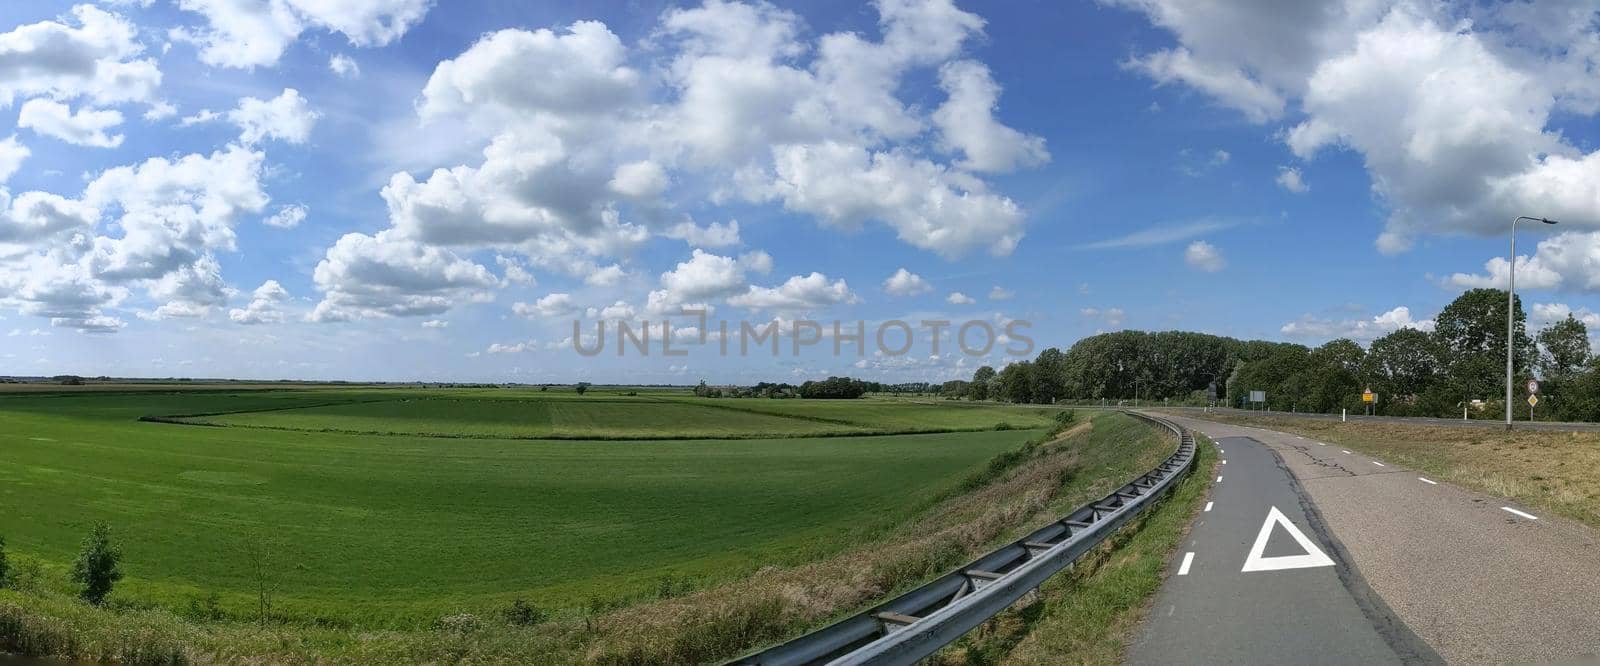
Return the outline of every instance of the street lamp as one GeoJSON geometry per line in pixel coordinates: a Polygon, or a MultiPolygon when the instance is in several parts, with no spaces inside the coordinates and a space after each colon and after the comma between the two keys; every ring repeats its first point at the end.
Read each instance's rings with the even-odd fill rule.
{"type": "Polygon", "coordinates": [[[1557,221],[1539,217],[1519,216],[1513,220],[1511,231],[1508,278],[1507,340],[1506,345],[1506,383],[1505,404],[1506,430],[1511,430],[1513,426],[1513,365],[1514,343],[1515,275],[1516,248],[1515,235],[1517,223],[1523,220],[1535,221],[1550,225],[1557,224],[1557,221]]]}

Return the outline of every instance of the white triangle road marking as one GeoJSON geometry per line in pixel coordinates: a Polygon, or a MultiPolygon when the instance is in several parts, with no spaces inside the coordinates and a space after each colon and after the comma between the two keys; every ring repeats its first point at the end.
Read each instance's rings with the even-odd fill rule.
{"type": "Polygon", "coordinates": [[[1241,572],[1253,572],[1334,566],[1335,562],[1323,552],[1277,508],[1273,506],[1257,536],[1241,572]],[[1264,551],[1275,525],[1281,525],[1304,550],[1306,554],[1274,557],[1263,557],[1264,551]]]}

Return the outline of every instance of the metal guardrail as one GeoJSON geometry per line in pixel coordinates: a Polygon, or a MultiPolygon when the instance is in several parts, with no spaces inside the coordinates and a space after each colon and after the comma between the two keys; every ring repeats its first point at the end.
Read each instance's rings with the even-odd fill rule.
{"type": "Polygon", "coordinates": [[[1003,610],[1081,557],[1150,505],[1192,467],[1197,453],[1192,435],[1172,421],[1137,413],[1128,413],[1170,429],[1180,439],[1176,452],[1155,468],[1103,498],[1087,504],[1059,520],[935,580],[870,609],[803,636],[730,662],[728,666],[910,665],[954,641],[1003,610]]]}

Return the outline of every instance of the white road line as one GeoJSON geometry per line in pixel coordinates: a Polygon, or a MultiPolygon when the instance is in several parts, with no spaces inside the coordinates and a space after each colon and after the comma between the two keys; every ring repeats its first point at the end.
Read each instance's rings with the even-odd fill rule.
{"type": "Polygon", "coordinates": [[[1219,475],[1216,480],[1217,483],[1220,483],[1222,479],[1222,477],[1223,476],[1219,475]]]}
{"type": "Polygon", "coordinates": [[[1382,467],[1387,466],[1383,463],[1375,461],[1372,461],[1373,464],[1382,467]]]}
{"type": "Polygon", "coordinates": [[[1185,555],[1177,575],[1183,576],[1188,574],[1190,570],[1194,556],[1194,552],[1187,552],[1185,555]]]}
{"type": "Polygon", "coordinates": [[[1350,454],[1352,453],[1348,450],[1343,450],[1341,451],[1345,454],[1350,454]]]}
{"type": "Polygon", "coordinates": [[[1225,465],[1227,464],[1227,460],[1225,459],[1221,461],[1221,464],[1225,465]]]}
{"type": "Polygon", "coordinates": [[[1509,507],[1500,507],[1505,511],[1532,520],[1538,520],[1538,517],[1509,507]]]}
{"type": "Polygon", "coordinates": [[[1297,439],[1303,440],[1305,438],[1302,436],[1296,436],[1296,440],[1297,439]]]}
{"type": "Polygon", "coordinates": [[[1326,443],[1320,442],[1316,442],[1321,446],[1326,446],[1326,443]]]}
{"type": "Polygon", "coordinates": [[[1438,485],[1438,482],[1422,477],[1417,477],[1419,481],[1427,483],[1431,485],[1438,485]]]}
{"type": "Polygon", "coordinates": [[[1203,512],[1209,512],[1213,509],[1214,502],[1208,501],[1204,508],[1203,512]]]}

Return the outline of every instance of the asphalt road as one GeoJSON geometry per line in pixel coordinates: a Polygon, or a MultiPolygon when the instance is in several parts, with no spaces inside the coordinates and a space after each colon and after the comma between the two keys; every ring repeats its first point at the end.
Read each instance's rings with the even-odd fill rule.
{"type": "MultiPolygon", "coordinates": [[[[1337,421],[1343,419],[1352,422],[1373,422],[1452,427],[1481,428],[1504,430],[1504,420],[1484,419],[1465,420],[1452,418],[1373,416],[1350,414],[1343,416],[1336,414],[1286,412],[1276,411],[1256,411],[1222,407],[1214,409],[1220,413],[1246,416],[1255,415],[1337,421]]],[[[1526,421],[1525,405],[1521,405],[1523,409],[1515,414],[1514,428],[1521,429],[1569,431],[1600,431],[1600,423],[1584,422],[1526,421]]],[[[1204,413],[1204,408],[1194,407],[1162,407],[1161,409],[1192,413],[1198,416],[1204,413]]]]}
{"type": "MultiPolygon", "coordinates": [[[[1219,442],[1228,461],[1212,491],[1212,508],[1195,519],[1190,539],[1175,555],[1168,577],[1129,656],[1133,663],[1214,662],[1245,663],[1431,663],[1489,664],[1542,662],[1587,663],[1600,659],[1600,531],[1503,500],[1461,489],[1385,462],[1300,436],[1175,416],[1176,421],[1219,442]],[[1274,507],[1333,563],[1296,559],[1307,568],[1243,571],[1249,551],[1267,518],[1264,507],[1274,507]],[[1182,560],[1194,553],[1186,574],[1182,560]]],[[[1274,525],[1262,554],[1268,559],[1302,556],[1307,550],[1280,525],[1274,525]]]]}
{"type": "Polygon", "coordinates": [[[1376,664],[1405,662],[1387,637],[1367,618],[1369,613],[1347,587],[1332,543],[1308,515],[1294,480],[1268,447],[1246,438],[1233,437],[1216,440],[1222,451],[1209,500],[1177,555],[1172,574],[1158,594],[1145,627],[1129,651],[1131,664],[1215,663],[1296,664],[1376,664]]]}

